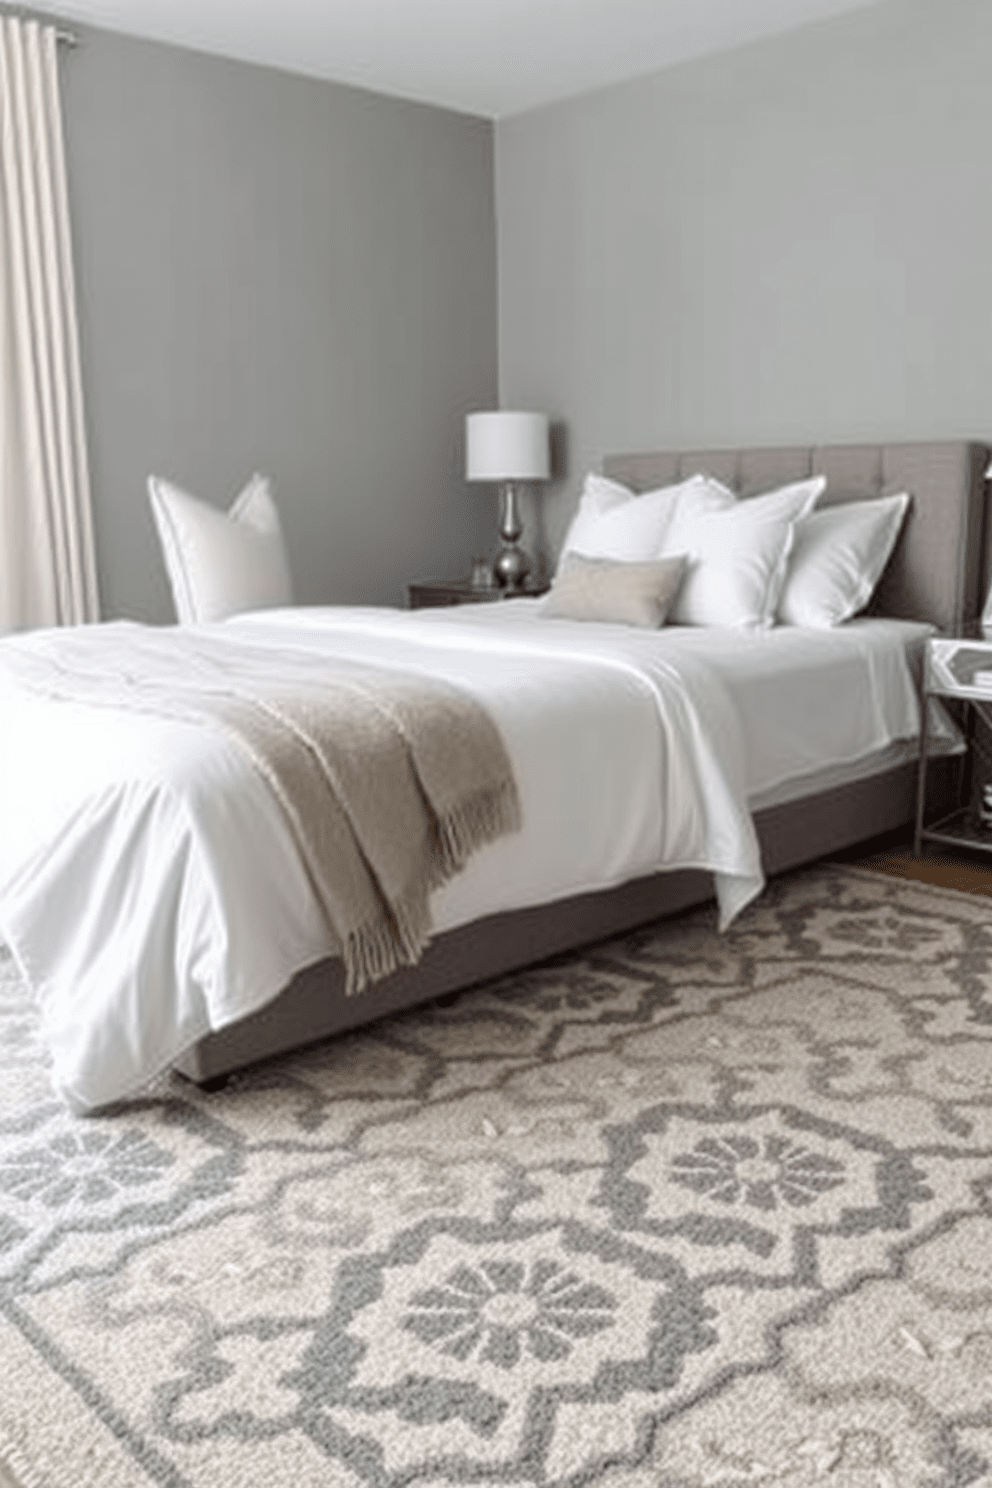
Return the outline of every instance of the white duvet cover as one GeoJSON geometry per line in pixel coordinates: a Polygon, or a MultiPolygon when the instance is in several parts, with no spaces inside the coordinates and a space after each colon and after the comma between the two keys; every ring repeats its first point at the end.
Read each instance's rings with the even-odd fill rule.
{"type": "MultiPolygon", "coordinates": [[[[617,883],[662,866],[712,869],[724,925],[759,891],[763,880],[747,799],[831,761],[857,759],[918,731],[918,698],[907,658],[930,628],[883,621],[858,622],[833,632],[777,630],[755,634],[678,628],[655,632],[542,619],[536,601],[410,613],[364,609],[290,610],[242,616],[220,628],[255,645],[345,655],[429,672],[467,688],[488,707],[504,736],[517,776],[525,828],[485,848],[433,901],[435,929],[617,883]]],[[[133,1092],[201,1036],[263,1006],[303,967],[335,949],[287,826],[262,779],[222,735],[169,720],[25,696],[3,675],[3,647],[32,644],[25,636],[0,642],[0,927],[39,1000],[59,1091],[77,1109],[93,1108],[133,1092]]]]}

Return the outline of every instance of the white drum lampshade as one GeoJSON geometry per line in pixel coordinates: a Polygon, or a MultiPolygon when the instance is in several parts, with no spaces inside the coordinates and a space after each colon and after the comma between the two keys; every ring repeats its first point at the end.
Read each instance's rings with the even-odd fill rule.
{"type": "Polygon", "coordinates": [[[466,478],[471,481],[523,481],[548,479],[550,472],[548,416],[538,413],[500,411],[468,414],[466,421],[466,478]]]}
{"type": "Polygon", "coordinates": [[[544,414],[516,411],[470,413],[466,419],[466,478],[470,481],[497,481],[503,488],[503,509],[500,532],[505,544],[493,567],[497,581],[511,592],[523,589],[531,567],[529,558],[519,545],[522,528],[516,506],[516,483],[544,480],[550,478],[550,443],[548,418],[544,414]]]}

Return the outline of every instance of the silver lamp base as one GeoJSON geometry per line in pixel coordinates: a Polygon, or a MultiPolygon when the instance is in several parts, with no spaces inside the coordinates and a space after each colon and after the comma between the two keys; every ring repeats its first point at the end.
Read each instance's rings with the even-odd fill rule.
{"type": "Polygon", "coordinates": [[[515,545],[507,545],[500,553],[494,562],[494,574],[499,585],[508,590],[518,590],[524,588],[532,567],[530,559],[523,549],[515,545]]]}
{"type": "Polygon", "coordinates": [[[513,483],[509,482],[504,485],[502,517],[499,530],[504,544],[492,567],[497,583],[508,591],[517,591],[524,587],[532,566],[529,556],[518,544],[524,528],[519,517],[516,498],[516,488],[513,483]]]}

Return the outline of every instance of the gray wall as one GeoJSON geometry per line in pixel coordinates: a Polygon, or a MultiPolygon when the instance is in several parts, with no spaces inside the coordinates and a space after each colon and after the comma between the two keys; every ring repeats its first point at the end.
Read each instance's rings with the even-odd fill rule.
{"type": "Polygon", "coordinates": [[[613,449],[989,435],[992,422],[992,4],[983,0],[900,0],[779,38],[500,122],[496,134],[501,396],[507,404],[544,409],[567,424],[568,471],[541,506],[549,546],[556,550],[583,471],[613,449]]]}
{"type": "Polygon", "coordinates": [[[171,618],[171,604],[144,493],[148,472],[161,473],[217,504],[227,504],[254,468],[270,472],[275,480],[298,598],[305,602],[398,602],[406,579],[459,572],[493,540],[494,502],[463,486],[462,417],[467,408],[493,406],[497,377],[495,232],[493,218],[492,125],[478,119],[87,28],[80,46],[63,57],[64,101],[92,478],[104,614],[155,620],[171,618]]]}

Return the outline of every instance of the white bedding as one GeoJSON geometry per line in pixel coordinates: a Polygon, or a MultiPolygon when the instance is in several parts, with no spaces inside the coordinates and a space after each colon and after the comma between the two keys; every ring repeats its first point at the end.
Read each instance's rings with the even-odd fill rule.
{"type": "MultiPolygon", "coordinates": [[[[747,799],[831,761],[856,759],[918,732],[918,703],[908,658],[930,628],[885,621],[857,622],[830,633],[790,630],[750,633],[673,628],[658,632],[540,619],[538,602],[519,601],[448,611],[290,610],[239,617],[224,627],[256,644],[340,652],[431,672],[468,688],[488,706],[503,734],[517,775],[525,829],[486,848],[432,901],[436,929],[623,881],[662,866],[712,869],[724,924],[762,887],[759,859],[747,799]]],[[[334,949],[287,827],[263,783],[224,739],[175,722],[24,696],[2,677],[2,648],[0,644],[0,926],[39,999],[59,1090],[77,1108],[95,1107],[132,1092],[201,1036],[262,1006],[302,967],[334,949]]]]}

